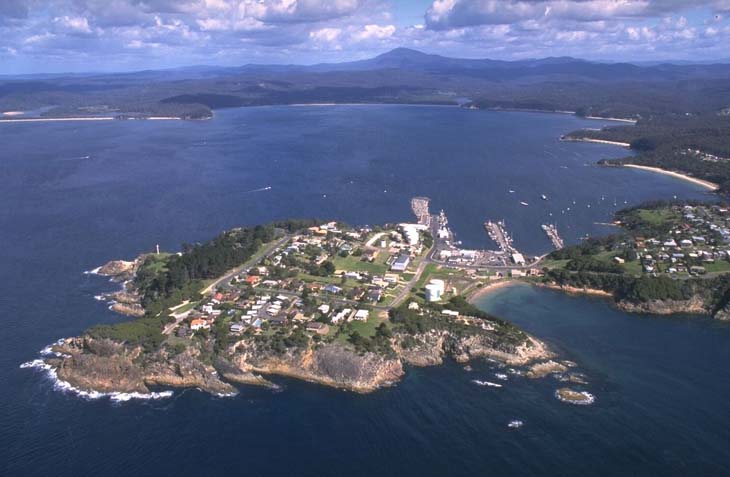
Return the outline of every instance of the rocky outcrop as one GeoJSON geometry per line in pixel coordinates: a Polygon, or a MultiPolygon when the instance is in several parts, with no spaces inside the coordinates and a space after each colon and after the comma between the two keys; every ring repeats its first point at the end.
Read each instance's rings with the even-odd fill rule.
{"type": "Polygon", "coordinates": [[[61,359],[49,360],[49,364],[55,367],[59,379],[68,383],[75,388],[86,391],[134,393],[149,394],[152,386],[199,388],[215,394],[227,394],[236,392],[234,387],[220,380],[213,367],[200,360],[200,350],[193,346],[188,347],[181,353],[172,356],[166,349],[162,348],[148,355],[139,347],[130,347],[108,340],[97,340],[87,337],[66,339],[63,344],[54,347],[54,351],[63,355],[61,359]]]}
{"type": "Polygon", "coordinates": [[[408,364],[415,366],[431,366],[441,364],[446,356],[462,363],[478,358],[490,358],[512,365],[524,365],[535,360],[550,358],[552,354],[543,342],[528,336],[526,341],[519,345],[512,345],[507,342],[499,340],[493,335],[480,333],[456,337],[447,332],[431,332],[420,335],[404,337],[398,341],[396,347],[398,355],[408,364]]]}
{"type": "Polygon", "coordinates": [[[99,275],[111,277],[120,280],[124,280],[133,276],[137,269],[140,263],[139,259],[133,261],[115,260],[108,262],[99,268],[97,272],[99,275]]]}
{"type": "Polygon", "coordinates": [[[642,313],[662,315],[681,314],[679,313],[692,314],[708,314],[709,311],[705,302],[700,296],[695,295],[688,300],[652,300],[644,302],[637,302],[621,301],[617,302],[617,306],[624,311],[634,313],[642,313]]]}

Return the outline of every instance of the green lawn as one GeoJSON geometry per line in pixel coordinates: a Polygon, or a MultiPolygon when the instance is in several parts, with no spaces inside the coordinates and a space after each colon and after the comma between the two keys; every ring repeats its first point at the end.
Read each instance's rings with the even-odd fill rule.
{"type": "Polygon", "coordinates": [[[712,263],[702,263],[708,273],[725,272],[730,271],[730,262],[723,260],[719,260],[712,263]]]}
{"type": "Polygon", "coordinates": [[[372,311],[368,320],[364,322],[358,321],[353,321],[339,326],[347,326],[349,331],[341,334],[337,336],[336,341],[342,343],[346,343],[351,333],[356,331],[365,338],[369,338],[375,335],[376,329],[382,322],[387,321],[387,319],[381,318],[378,317],[376,312],[372,311]]]}
{"type": "Polygon", "coordinates": [[[656,209],[654,210],[642,209],[638,211],[638,215],[641,220],[652,226],[660,226],[664,224],[676,221],[678,217],[677,212],[671,209],[656,209]]]}
{"type": "Polygon", "coordinates": [[[566,259],[564,260],[545,260],[540,264],[542,268],[543,267],[551,269],[561,269],[565,268],[565,267],[569,261],[570,260],[566,259]]]}
{"type": "Polygon", "coordinates": [[[362,261],[360,257],[352,256],[344,257],[336,256],[333,260],[336,270],[348,271],[367,272],[374,275],[383,275],[388,269],[387,265],[379,259],[381,259],[380,253],[374,262],[362,261]]]}

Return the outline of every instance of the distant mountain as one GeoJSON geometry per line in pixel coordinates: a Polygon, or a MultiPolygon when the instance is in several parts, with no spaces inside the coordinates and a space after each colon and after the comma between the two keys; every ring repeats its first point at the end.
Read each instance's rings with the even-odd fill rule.
{"type": "Polygon", "coordinates": [[[118,74],[48,75],[17,77],[0,77],[0,111],[33,110],[44,109],[46,115],[77,115],[90,111],[115,111],[123,115],[177,115],[198,117],[212,114],[209,109],[255,105],[330,102],[448,104],[460,104],[468,97],[474,107],[578,111],[582,114],[628,117],[671,113],[676,114],[716,112],[730,106],[730,64],[679,64],[663,63],[647,65],[596,62],[568,57],[554,57],[513,61],[482,59],[452,58],[405,48],[397,48],[372,58],[357,61],[308,65],[276,65],[254,64],[232,67],[202,65],[163,70],[150,70],[118,74]]]}

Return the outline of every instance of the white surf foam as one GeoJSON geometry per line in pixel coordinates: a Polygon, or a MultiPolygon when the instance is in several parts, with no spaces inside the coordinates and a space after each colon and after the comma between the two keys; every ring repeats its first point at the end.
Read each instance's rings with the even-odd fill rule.
{"type": "MultiPolygon", "coordinates": [[[[41,358],[30,361],[20,364],[20,369],[34,369],[44,373],[49,380],[53,383],[53,388],[58,391],[71,393],[84,399],[93,400],[104,398],[108,398],[112,401],[117,402],[126,402],[135,399],[143,400],[169,398],[173,395],[173,391],[166,391],[147,393],[139,393],[135,392],[129,393],[88,391],[77,388],[59,378],[55,369],[41,358]]],[[[41,350],[41,354],[50,354],[61,355],[50,350],[51,345],[41,350]]]]}
{"type": "Polygon", "coordinates": [[[580,393],[585,399],[581,401],[576,401],[565,399],[561,396],[556,389],[555,396],[558,400],[567,403],[577,405],[592,405],[595,401],[595,396],[588,392],[584,391],[580,392],[580,393]]]}

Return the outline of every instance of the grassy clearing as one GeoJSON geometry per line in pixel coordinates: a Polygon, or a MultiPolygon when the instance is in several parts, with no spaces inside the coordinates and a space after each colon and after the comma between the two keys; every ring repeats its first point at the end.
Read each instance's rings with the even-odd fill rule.
{"type": "Polygon", "coordinates": [[[651,226],[656,227],[675,222],[678,218],[676,211],[669,209],[656,209],[654,210],[642,209],[637,212],[640,219],[651,226]]]}
{"type": "Polygon", "coordinates": [[[348,342],[349,335],[356,331],[365,338],[370,338],[374,336],[377,327],[383,322],[388,320],[379,317],[372,311],[368,320],[363,322],[361,321],[355,321],[349,322],[340,326],[345,332],[341,333],[337,336],[336,341],[344,344],[348,342]]]}
{"type": "Polygon", "coordinates": [[[336,256],[333,260],[336,270],[348,271],[365,272],[375,275],[383,275],[388,269],[384,262],[380,261],[380,254],[374,262],[363,261],[359,258],[351,255],[347,257],[336,256]]]}
{"type": "Polygon", "coordinates": [[[710,263],[702,263],[708,273],[725,272],[730,271],[730,262],[724,260],[721,260],[710,263]]]}

